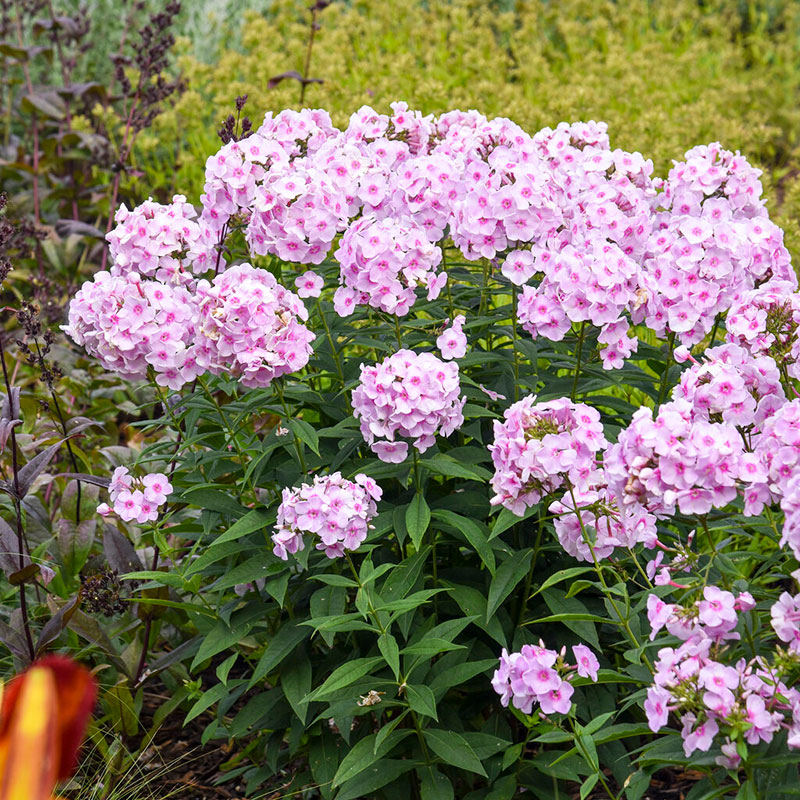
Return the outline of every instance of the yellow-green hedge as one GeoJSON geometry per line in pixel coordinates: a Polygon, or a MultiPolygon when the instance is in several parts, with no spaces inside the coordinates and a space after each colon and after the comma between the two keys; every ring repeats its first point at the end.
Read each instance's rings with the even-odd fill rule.
{"type": "MultiPolygon", "coordinates": [[[[364,103],[386,111],[391,101],[401,99],[426,112],[475,107],[487,115],[506,115],[532,131],[562,120],[599,119],[609,122],[612,144],[651,156],[661,174],[693,144],[717,140],[768,169],[764,184],[775,199],[781,199],[780,222],[786,226],[790,245],[800,245],[795,219],[800,211],[800,193],[792,177],[799,162],[800,3],[722,2],[712,8],[697,0],[552,0],[520,0],[511,11],[498,11],[494,3],[466,0],[354,0],[348,4],[336,2],[322,12],[309,73],[325,82],[308,86],[304,105],[327,108],[339,125],[364,103]]],[[[268,90],[268,79],[281,72],[302,69],[308,33],[308,0],[275,0],[266,16],[248,12],[242,19],[216,21],[219,26],[242,26],[239,48],[203,55],[208,64],[191,54],[190,42],[180,42],[180,66],[190,86],[175,108],[161,117],[137,154],[145,175],[137,190],[147,193],[181,190],[194,197],[201,188],[204,159],[219,146],[214,132],[238,94],[249,94],[248,109],[256,126],[263,112],[299,106],[299,85],[288,80],[268,90]],[[180,163],[177,175],[169,168],[177,151],[180,163]]]]}

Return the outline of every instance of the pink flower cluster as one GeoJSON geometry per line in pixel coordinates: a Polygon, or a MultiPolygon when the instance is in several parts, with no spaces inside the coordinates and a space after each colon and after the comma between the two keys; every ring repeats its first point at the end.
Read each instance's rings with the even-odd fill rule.
{"type": "Polygon", "coordinates": [[[157,520],[159,513],[159,508],[165,504],[173,489],[166,475],[159,473],[151,473],[135,479],[126,467],[119,467],[114,470],[109,486],[109,490],[112,506],[102,502],[96,511],[103,516],[109,516],[112,512],[125,521],[135,521],[141,524],[157,520]]]}
{"type": "Polygon", "coordinates": [[[722,508],[737,496],[737,481],[742,471],[743,442],[738,430],[729,423],[714,423],[695,418],[690,401],[679,398],[661,406],[655,416],[650,408],[640,408],[634,413],[631,423],[619,435],[617,442],[604,453],[604,471],[608,486],[622,505],[638,504],[660,519],[671,516],[677,508],[684,514],[707,514],[713,507],[722,508]]]}
{"type": "Polygon", "coordinates": [[[495,494],[491,501],[492,505],[502,505],[518,515],[547,495],[552,493],[566,482],[573,487],[581,487],[591,482],[597,471],[596,454],[607,446],[599,413],[594,409],[582,403],[573,403],[565,398],[539,403],[534,396],[529,396],[513,404],[504,414],[505,422],[494,421],[494,441],[489,447],[495,468],[491,484],[495,494]]]}
{"type": "Polygon", "coordinates": [[[218,374],[225,373],[238,377],[243,385],[249,387],[267,387],[276,377],[302,369],[309,360],[315,335],[303,324],[308,318],[308,311],[296,295],[279,284],[272,274],[245,263],[232,267],[209,282],[203,279],[197,286],[198,307],[196,356],[199,367],[218,374]]]}
{"type": "MultiPolygon", "coordinates": [[[[667,723],[670,712],[677,714],[681,722],[684,751],[688,758],[695,750],[708,751],[719,733],[727,735],[716,763],[734,769],[740,761],[732,741],[740,735],[751,745],[770,741],[781,728],[790,726],[789,747],[800,747],[800,692],[784,683],[778,670],[761,655],[750,660],[740,659],[733,665],[724,663],[724,641],[740,638],[735,629],[740,613],[752,610],[756,604],[747,592],[738,596],[714,586],[706,586],[702,598],[687,608],[666,603],[652,594],[648,600],[648,613],[653,629],[651,640],[663,625],[683,642],[680,646],[660,648],[655,666],[654,685],[649,688],[644,706],[650,728],[656,733],[667,723]]],[[[797,613],[790,595],[786,593],[773,610],[773,625],[783,641],[793,641],[797,613]]]]}
{"type": "Polygon", "coordinates": [[[549,511],[556,516],[554,523],[555,532],[562,547],[568,554],[576,559],[592,563],[596,560],[608,558],[618,548],[632,549],[639,542],[652,549],[657,543],[656,517],[639,504],[618,505],[606,486],[600,485],[583,485],[550,504],[549,511]]]}
{"type": "Polygon", "coordinates": [[[343,236],[335,256],[340,264],[340,278],[342,285],[335,293],[334,306],[341,316],[351,312],[355,304],[365,304],[401,317],[406,314],[415,301],[414,289],[418,286],[426,287],[429,301],[436,298],[447,279],[446,273],[436,273],[442,257],[440,248],[428,242],[424,231],[410,218],[395,219],[387,217],[380,219],[369,213],[349,226],[343,236]]]}
{"type": "Polygon", "coordinates": [[[342,557],[345,551],[357,549],[367,536],[370,522],[376,513],[376,503],[381,499],[382,491],[375,481],[362,474],[356,475],[354,482],[345,479],[337,472],[327,476],[315,476],[312,484],[304,484],[295,489],[287,488],[283,490],[282,501],[278,510],[276,532],[272,537],[275,554],[283,560],[288,560],[288,553],[294,553],[304,548],[304,534],[311,534],[318,538],[316,549],[323,550],[329,558],[342,557]]]}
{"type": "Polygon", "coordinates": [[[691,404],[694,418],[712,421],[722,421],[743,428],[761,424],[787,401],[780,380],[780,372],[773,358],[767,355],[754,356],[744,348],[734,344],[729,344],[715,347],[705,352],[703,361],[699,362],[690,356],[693,363],[691,368],[683,372],[679,385],[673,391],[673,398],[686,400],[691,404]]]}
{"type": "Polygon", "coordinates": [[[510,703],[525,714],[531,714],[535,702],[542,714],[569,713],[572,706],[571,698],[574,692],[571,682],[576,676],[590,679],[596,683],[598,676],[599,662],[588,646],[581,644],[572,647],[576,665],[570,665],[565,661],[566,647],[559,652],[547,649],[541,641],[539,645],[524,645],[519,652],[509,653],[503,648],[499,668],[495,671],[492,681],[493,688],[500,695],[501,703],[506,708],[510,703]]]}
{"type": "MultiPolygon", "coordinates": [[[[192,283],[192,273],[201,274],[217,266],[216,235],[207,225],[196,220],[196,212],[183,195],[175,195],[170,205],[164,205],[148,200],[130,211],[123,203],[115,214],[116,227],[107,234],[112,261],[111,275],[124,276],[134,273],[164,282],[192,283]]],[[[220,267],[224,267],[224,261],[220,259],[220,267]]]]}
{"type": "Polygon", "coordinates": [[[385,462],[400,464],[408,455],[408,442],[396,441],[396,436],[412,439],[414,445],[421,454],[434,444],[436,434],[448,436],[462,425],[464,420],[462,410],[467,398],[459,397],[460,389],[458,365],[454,362],[443,362],[431,353],[416,353],[404,348],[373,367],[362,365],[359,386],[352,392],[352,404],[364,438],[376,455],[385,462]]]}
{"type": "Polygon", "coordinates": [[[141,280],[136,272],[120,277],[101,271],[82,286],[70,304],[68,322],[65,331],[108,369],[132,380],[146,379],[149,369],[154,370],[158,384],[177,389],[206,371],[235,375],[246,386],[267,386],[275,377],[301,369],[308,361],[314,336],[304,324],[309,314],[298,297],[278,284],[270,272],[239,263],[211,281],[202,280],[192,287],[152,280],[141,280]]]}
{"type": "Polygon", "coordinates": [[[800,340],[797,333],[800,322],[800,296],[797,292],[797,282],[775,279],[763,284],[755,289],[742,293],[735,298],[726,317],[725,323],[728,341],[738,344],[755,356],[769,355],[785,367],[788,375],[800,380],[800,340]]]}
{"type": "Polygon", "coordinates": [[[640,301],[638,278],[639,266],[617,245],[604,240],[589,240],[581,245],[565,244],[557,250],[533,247],[532,252],[535,270],[545,273],[537,287],[525,285],[519,300],[518,317],[524,329],[535,337],[540,336],[559,342],[575,323],[587,322],[601,328],[601,342],[610,345],[601,351],[604,368],[616,368],[638,348],[637,340],[628,336],[629,324],[623,315],[635,308],[640,301]]]}
{"type": "Polygon", "coordinates": [[[771,623],[774,630],[779,639],[788,645],[788,650],[796,656],[800,656],[800,595],[792,595],[788,592],[783,592],[771,608],[771,623]]]}
{"type": "Polygon", "coordinates": [[[195,298],[185,286],[157,281],[142,281],[136,273],[115,276],[107,272],[98,272],[91,281],[85,282],[70,302],[67,325],[63,329],[76,343],[81,345],[107,369],[131,380],[145,380],[149,369],[156,371],[158,383],[175,389],[198,374],[192,355],[197,311],[195,298]]]}
{"type": "Polygon", "coordinates": [[[641,282],[646,298],[642,309],[644,321],[660,336],[672,331],[686,345],[696,344],[710,331],[718,314],[726,312],[737,296],[770,279],[786,280],[797,286],[781,230],[770,221],[761,195],[760,172],[751,167],[741,155],[723,149],[717,143],[693,148],[671,171],[658,203],[665,209],[654,216],[641,282]]]}

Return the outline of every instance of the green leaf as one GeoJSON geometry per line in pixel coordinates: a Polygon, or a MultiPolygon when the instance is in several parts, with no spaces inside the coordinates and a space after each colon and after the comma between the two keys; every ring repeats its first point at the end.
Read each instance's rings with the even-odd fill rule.
{"type": "Polygon", "coordinates": [[[593,570],[591,567],[573,567],[566,569],[558,570],[547,578],[532,594],[531,598],[548,588],[562,581],[572,578],[593,570]]]}
{"type": "Polygon", "coordinates": [[[433,765],[417,766],[417,774],[420,779],[420,794],[421,800],[453,800],[454,796],[454,790],[449,778],[442,773],[433,765]]]}
{"type": "Polygon", "coordinates": [[[488,539],[488,535],[477,522],[471,519],[467,518],[448,510],[437,509],[432,512],[433,517],[444,529],[456,534],[459,537],[464,537],[477,553],[488,570],[494,575],[495,569],[495,560],[493,551],[488,539]]]}
{"type": "Polygon", "coordinates": [[[391,633],[383,633],[378,639],[378,647],[386,662],[391,669],[396,679],[399,680],[400,670],[399,651],[399,647],[395,638],[391,633]]]}
{"type": "Polygon", "coordinates": [[[435,692],[444,691],[454,686],[460,685],[490,669],[496,669],[498,663],[497,659],[484,659],[477,661],[472,661],[458,664],[446,670],[435,677],[430,683],[430,688],[435,692]]]}
{"type": "MultiPolygon", "coordinates": [[[[257,530],[271,526],[275,521],[275,513],[270,513],[262,509],[254,509],[249,511],[222,534],[214,539],[208,548],[212,551],[214,547],[226,542],[233,541],[257,530]]],[[[190,575],[193,570],[191,568],[186,572],[190,575]]]]}
{"type": "MultiPolygon", "coordinates": [[[[347,592],[344,587],[326,586],[314,592],[310,600],[310,609],[312,618],[341,615],[346,606],[347,592]]],[[[332,647],[335,636],[335,631],[321,631],[320,634],[328,647],[332,647]]]]}
{"type": "Polygon", "coordinates": [[[597,771],[584,780],[580,788],[580,800],[585,800],[596,784],[599,778],[597,771]]]}
{"type": "Polygon", "coordinates": [[[560,622],[582,639],[599,651],[603,651],[597,635],[595,623],[618,624],[605,617],[590,613],[578,598],[567,598],[563,591],[553,588],[549,588],[542,593],[545,602],[553,614],[551,618],[540,619],[539,623],[546,621],[550,622],[555,621],[560,622]]]}
{"type": "Polygon", "coordinates": [[[370,734],[356,743],[342,760],[332,782],[334,788],[355,777],[391,751],[398,743],[413,732],[407,729],[392,731],[377,744],[376,734],[370,734]]]}
{"type": "Polygon", "coordinates": [[[306,699],[309,702],[321,699],[337,691],[350,685],[361,678],[384,660],[378,657],[352,659],[336,668],[320,687],[313,691],[306,699]]]}
{"type": "Polygon", "coordinates": [[[199,664],[217,654],[239,643],[249,632],[254,623],[250,622],[229,627],[223,620],[219,620],[214,628],[204,637],[201,645],[192,663],[191,669],[195,669],[199,664]]]}
{"type": "Polygon", "coordinates": [[[484,482],[488,480],[492,477],[492,473],[486,469],[476,465],[466,464],[442,454],[437,454],[430,458],[420,461],[420,465],[426,468],[433,474],[448,477],[460,478],[484,482]]]}
{"type": "Polygon", "coordinates": [[[184,726],[226,696],[230,690],[230,686],[223,683],[219,683],[204,693],[193,705],[186,717],[183,724],[184,726]]]}
{"type": "Polygon", "coordinates": [[[486,617],[487,624],[501,603],[505,600],[517,585],[528,573],[533,554],[532,548],[518,552],[509,557],[500,565],[492,579],[488,594],[486,617]]]}
{"type": "Polygon", "coordinates": [[[464,738],[454,731],[428,728],[423,731],[426,742],[436,755],[447,763],[458,768],[479,774],[484,777],[488,777],[486,772],[476,754],[464,738]]]}
{"type": "Polygon", "coordinates": [[[306,444],[316,455],[320,455],[319,448],[319,437],[315,429],[307,421],[297,418],[286,420],[286,424],[298,440],[306,444]]]}
{"type": "Polygon", "coordinates": [[[334,574],[322,574],[310,576],[311,579],[319,581],[330,586],[336,586],[350,588],[358,587],[359,584],[351,578],[342,575],[334,574]]]}
{"type": "Polygon", "coordinates": [[[503,647],[507,647],[506,636],[500,623],[495,615],[487,625],[486,620],[486,600],[482,593],[473,587],[452,584],[448,584],[450,591],[450,596],[455,600],[466,616],[475,616],[474,624],[485,631],[503,647]]]}
{"type": "Polygon", "coordinates": [[[406,612],[417,608],[425,603],[436,594],[448,590],[443,587],[438,589],[428,589],[420,590],[407,597],[402,598],[383,603],[375,607],[376,612],[384,611],[395,612],[406,612]]]}
{"type": "Polygon", "coordinates": [[[339,745],[343,743],[340,737],[335,737],[329,732],[323,730],[321,734],[312,738],[309,749],[309,762],[314,780],[319,784],[322,795],[326,799],[332,797],[332,789],[330,784],[338,768],[339,762],[339,745]]]}
{"type": "Polygon", "coordinates": [[[599,764],[597,752],[595,744],[591,736],[584,733],[577,733],[576,742],[582,755],[583,755],[589,765],[595,772],[599,770],[599,764]]]}
{"type": "Polygon", "coordinates": [[[377,753],[383,742],[395,729],[410,711],[406,708],[388,723],[383,725],[377,733],[376,736],[374,746],[374,752],[377,753]]]}
{"type": "Polygon", "coordinates": [[[212,510],[224,514],[228,514],[238,518],[243,517],[250,511],[242,505],[229,494],[218,490],[205,487],[196,487],[187,490],[180,496],[179,500],[200,508],[212,510]]]}
{"type": "Polygon", "coordinates": [[[492,784],[491,791],[486,795],[485,800],[512,800],[516,795],[518,786],[516,777],[513,775],[508,775],[500,778],[492,784]]]}
{"type": "Polygon", "coordinates": [[[438,717],[436,709],[436,699],[432,690],[427,685],[407,685],[405,691],[406,698],[411,709],[417,713],[429,716],[438,721],[438,717]]]}
{"type": "Polygon", "coordinates": [[[748,780],[741,785],[736,796],[736,800],[758,800],[758,793],[755,785],[752,780],[748,780]]]}
{"type": "Polygon", "coordinates": [[[411,760],[382,759],[379,763],[374,763],[355,777],[342,785],[339,792],[336,796],[336,800],[361,800],[365,798],[373,797],[376,790],[394,781],[401,775],[414,767],[415,762],[411,760]]]}
{"type": "Polygon", "coordinates": [[[238,653],[233,653],[221,664],[216,668],[215,673],[218,679],[221,683],[226,684],[230,670],[238,657],[238,653]]]}
{"type": "Polygon", "coordinates": [[[405,523],[407,531],[416,550],[418,550],[424,535],[428,528],[431,518],[431,512],[425,499],[421,493],[417,493],[407,508],[405,514],[405,523]]]}
{"type": "Polygon", "coordinates": [[[214,583],[207,587],[207,591],[222,591],[240,584],[245,584],[268,578],[280,572],[289,573],[284,562],[271,562],[262,552],[237,565],[219,577],[214,583]]]}
{"type": "Polygon", "coordinates": [[[254,670],[248,686],[248,690],[253,687],[280,664],[295,648],[301,642],[308,638],[311,632],[308,628],[295,625],[291,623],[285,623],[268,643],[266,651],[264,652],[254,670]]]}
{"type": "Polygon", "coordinates": [[[288,701],[302,723],[306,721],[308,706],[305,697],[310,693],[312,682],[312,670],[310,661],[304,648],[295,652],[295,655],[287,662],[281,671],[280,680],[281,686],[288,701]]]}
{"type": "Polygon", "coordinates": [[[491,540],[515,525],[527,519],[531,516],[537,513],[537,505],[527,507],[523,516],[518,516],[506,508],[503,507],[495,519],[489,538],[491,540]]]}
{"type": "Polygon", "coordinates": [[[421,640],[405,647],[401,652],[405,655],[413,655],[433,657],[443,652],[460,649],[466,649],[465,645],[456,644],[440,638],[427,636],[421,640]]]}

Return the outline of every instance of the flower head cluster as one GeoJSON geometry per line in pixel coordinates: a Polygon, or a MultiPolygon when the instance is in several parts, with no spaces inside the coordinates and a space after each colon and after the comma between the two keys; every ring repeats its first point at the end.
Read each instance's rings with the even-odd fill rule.
{"type": "Polygon", "coordinates": [[[97,512],[103,516],[107,516],[113,513],[125,521],[135,521],[140,524],[157,520],[159,513],[159,508],[165,504],[173,489],[167,476],[161,473],[151,473],[135,479],[126,467],[119,467],[114,470],[109,486],[109,491],[112,507],[104,503],[98,506],[97,512]]]}
{"type": "Polygon", "coordinates": [[[340,313],[351,313],[354,303],[366,304],[379,309],[402,317],[416,301],[414,290],[418,285],[426,288],[429,301],[436,298],[447,279],[446,274],[435,272],[442,258],[440,248],[429,242],[423,229],[410,219],[377,218],[373,215],[366,215],[348,227],[335,254],[340,264],[340,279],[343,285],[336,291],[335,306],[340,313]]]}
{"type": "MultiPolygon", "coordinates": [[[[204,273],[215,266],[217,261],[216,236],[206,224],[197,223],[195,210],[182,195],[176,195],[168,206],[148,200],[130,211],[123,203],[115,214],[116,227],[107,234],[112,262],[111,275],[124,276],[134,273],[164,282],[192,283],[191,275],[204,273]]],[[[220,260],[219,267],[224,267],[224,261],[220,260]]]]}
{"type": "Polygon", "coordinates": [[[607,450],[604,456],[604,472],[610,489],[622,505],[637,503],[660,519],[672,515],[677,507],[683,514],[705,514],[713,508],[726,506],[737,495],[737,482],[742,468],[743,444],[739,431],[729,423],[714,423],[694,418],[692,405],[686,399],[677,399],[661,406],[655,418],[650,408],[640,408],[634,413],[631,423],[619,434],[618,441],[607,450]]]}
{"type": "Polygon", "coordinates": [[[565,398],[539,403],[534,396],[529,396],[513,404],[504,414],[505,422],[494,422],[494,442],[489,447],[496,470],[491,483],[495,494],[491,501],[493,505],[501,504],[517,515],[522,515],[525,509],[556,490],[567,481],[573,488],[586,485],[597,470],[596,454],[607,446],[599,414],[596,410],[582,403],[573,403],[565,398]]]}
{"type": "Polygon", "coordinates": [[[638,278],[639,268],[635,261],[618,246],[605,240],[590,240],[578,246],[566,244],[557,249],[532,247],[533,270],[544,273],[538,286],[525,286],[519,300],[518,317],[524,329],[534,336],[541,336],[556,341],[561,340],[574,323],[589,322],[601,329],[601,341],[610,345],[604,352],[604,366],[612,367],[621,366],[621,361],[637,349],[637,341],[627,336],[629,325],[623,315],[636,307],[640,299],[638,278]]]}
{"type": "Polygon", "coordinates": [[[311,343],[316,337],[304,324],[309,315],[300,298],[279,284],[271,273],[240,263],[218,276],[210,283],[202,281],[198,284],[197,363],[203,368],[236,376],[247,387],[266,387],[278,376],[299,370],[306,364],[312,351],[311,343]]]}
{"type": "Polygon", "coordinates": [[[743,428],[760,424],[786,402],[785,394],[780,381],[780,372],[773,358],[767,355],[754,356],[744,348],[734,344],[729,344],[716,347],[706,351],[702,362],[694,361],[693,366],[682,374],[680,383],[673,391],[673,398],[681,398],[691,402],[694,418],[712,421],[723,421],[743,428]]]}
{"type": "MultiPolygon", "coordinates": [[[[687,608],[665,603],[653,594],[648,600],[648,613],[653,629],[651,640],[664,624],[672,634],[684,641],[678,648],[666,647],[659,650],[653,685],[648,690],[645,708],[651,730],[656,732],[666,725],[671,711],[680,717],[685,752],[688,758],[695,750],[708,751],[719,732],[727,735],[718,763],[734,768],[739,761],[731,742],[741,735],[751,745],[771,741],[775,734],[789,723],[794,731],[800,724],[800,692],[786,686],[779,671],[761,656],[748,660],[740,659],[733,665],[725,663],[722,642],[736,638],[737,613],[751,611],[756,604],[747,592],[737,596],[713,586],[706,586],[702,598],[687,608]]],[[[773,626],[784,641],[791,640],[795,609],[791,603],[785,601],[782,608],[773,609],[773,626]]],[[[800,746],[800,738],[790,732],[789,746],[800,746]]]]}
{"type": "Polygon", "coordinates": [[[272,537],[275,554],[286,561],[288,555],[304,548],[304,534],[311,534],[318,539],[316,548],[324,551],[329,558],[342,557],[345,551],[357,549],[367,536],[370,522],[376,513],[376,502],[381,499],[382,491],[375,481],[362,474],[356,475],[354,482],[345,479],[337,472],[327,476],[315,476],[313,483],[305,484],[295,489],[288,488],[284,489],[277,519],[276,532],[272,537]]]}
{"type": "Polygon", "coordinates": [[[791,512],[796,500],[800,501],[799,487],[792,479],[800,473],[800,400],[795,399],[784,403],[758,427],[754,440],[753,453],[749,455],[741,476],[749,483],[745,490],[745,513],[749,515],[760,514],[765,504],[780,501],[785,505],[784,511],[791,512]]]}
{"type": "Polygon", "coordinates": [[[694,148],[671,170],[660,202],[666,210],[656,215],[643,268],[642,284],[647,298],[641,312],[648,325],[660,336],[673,331],[684,345],[696,344],[710,331],[718,314],[727,311],[736,296],[772,278],[796,282],[780,229],[769,220],[761,195],[760,173],[749,165],[743,157],[713,144],[694,148]]]}
{"type": "Polygon", "coordinates": [[[155,370],[159,384],[176,388],[197,375],[192,354],[197,310],[194,296],[183,286],[155,281],[141,281],[136,273],[114,276],[107,272],[98,272],[91,281],[85,282],[70,303],[66,333],[108,369],[128,379],[139,380],[146,378],[149,367],[155,370]]]}
{"type": "Polygon", "coordinates": [[[589,678],[596,683],[598,676],[599,663],[593,652],[583,644],[572,647],[576,665],[570,665],[565,661],[566,647],[559,652],[547,649],[541,641],[538,646],[525,644],[520,651],[509,654],[504,647],[502,651],[499,668],[495,671],[492,681],[493,688],[500,696],[502,706],[507,707],[510,703],[525,714],[531,714],[535,702],[543,714],[569,713],[572,705],[571,698],[575,690],[570,681],[576,677],[589,678]]]}
{"type": "Polygon", "coordinates": [[[609,558],[616,548],[631,548],[639,542],[650,548],[655,547],[657,542],[656,517],[639,504],[618,505],[606,486],[598,485],[583,485],[564,495],[549,506],[549,511],[556,516],[554,523],[555,532],[563,549],[574,558],[592,563],[596,560],[609,558]]]}
{"type": "Polygon", "coordinates": [[[460,397],[459,370],[455,362],[444,362],[430,353],[417,353],[404,348],[375,366],[362,365],[360,383],[351,396],[354,412],[359,421],[363,437],[380,459],[394,464],[404,460],[408,452],[408,444],[397,437],[412,439],[415,447],[422,453],[434,444],[436,434],[447,436],[460,427],[464,421],[462,410],[467,398],[460,397]]]}
{"type": "Polygon", "coordinates": [[[252,254],[271,254],[295,263],[322,263],[340,233],[341,284],[335,308],[344,315],[361,303],[399,314],[407,313],[419,285],[434,299],[447,277],[437,269],[441,255],[436,243],[448,237],[467,259],[496,259],[504,276],[522,287],[518,317],[530,334],[560,340],[573,324],[589,323],[599,328],[603,368],[618,369],[637,348],[637,340],[629,335],[630,323],[645,322],[659,334],[675,333],[684,344],[696,344],[732,303],[768,280],[796,283],[780,231],[768,218],[757,173],[742,157],[715,144],[691,149],[664,182],[652,177],[653,164],[640,154],[611,149],[605,123],[561,124],[530,135],[506,118],[488,119],[475,112],[450,111],[436,118],[395,102],[389,115],[365,106],[353,114],[344,130],[336,129],[325,111],[307,109],[267,115],[261,127],[245,140],[227,143],[207,163],[201,227],[212,234],[224,233],[234,217],[246,226],[246,238],[252,254]]]}
{"type": "Polygon", "coordinates": [[[738,344],[756,356],[769,355],[777,362],[785,366],[789,375],[796,379],[800,378],[800,339],[797,334],[800,323],[800,295],[797,291],[797,280],[776,280],[767,282],[755,289],[739,294],[732,304],[725,321],[728,341],[738,344]]]}

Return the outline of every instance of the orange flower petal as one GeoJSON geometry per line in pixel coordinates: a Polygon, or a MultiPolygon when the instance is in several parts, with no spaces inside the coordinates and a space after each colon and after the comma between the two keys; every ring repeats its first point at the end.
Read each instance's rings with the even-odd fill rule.
{"type": "Polygon", "coordinates": [[[69,777],[77,764],[80,747],[96,698],[96,681],[86,668],[63,656],[50,656],[36,662],[25,672],[15,677],[2,693],[2,708],[0,712],[0,800],[49,800],[56,783],[69,777]],[[17,764],[19,759],[25,774],[21,778],[17,764]],[[47,794],[34,794],[36,790],[47,794]]]}
{"type": "Polygon", "coordinates": [[[0,800],[50,800],[57,778],[57,768],[60,758],[60,745],[57,734],[57,693],[54,673],[45,667],[33,666],[25,673],[14,680],[5,695],[5,702],[13,692],[13,712],[9,715],[3,714],[0,738],[0,800]]]}

